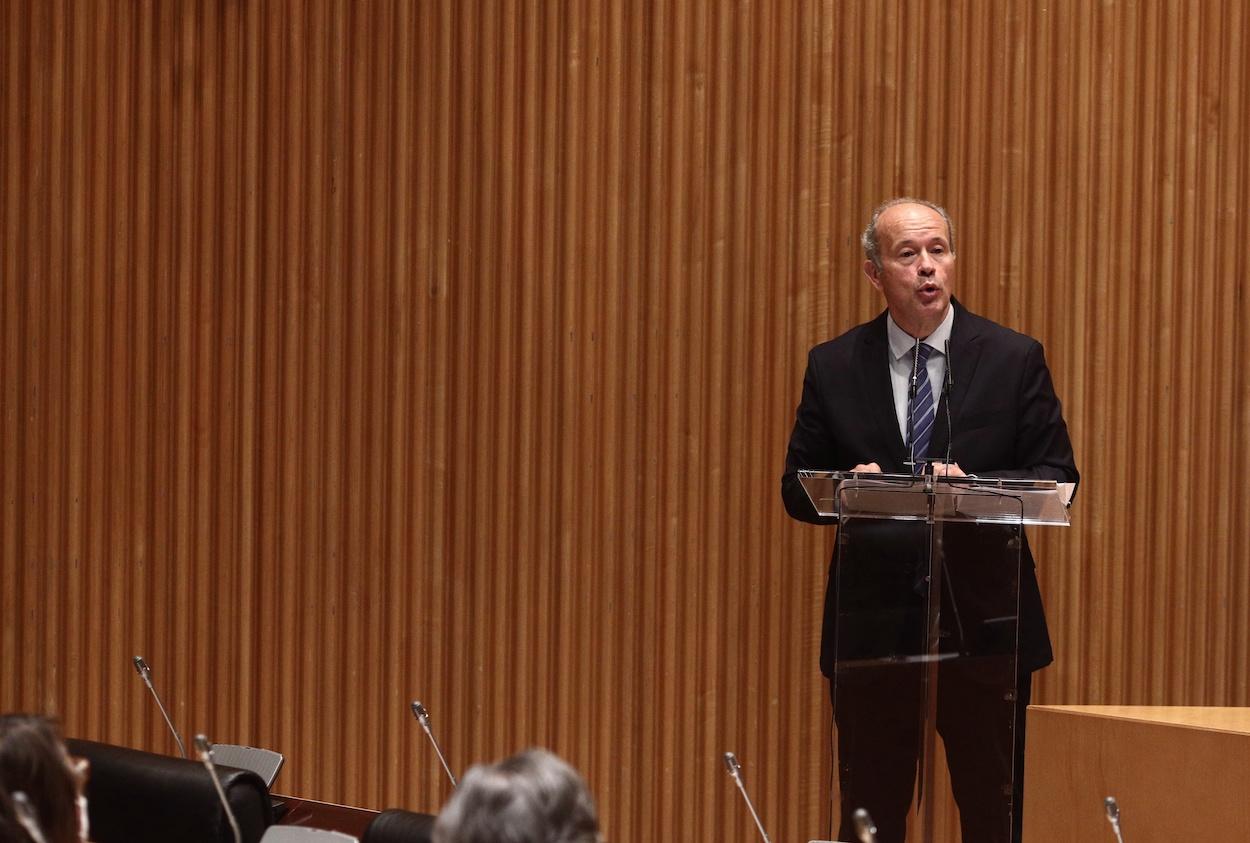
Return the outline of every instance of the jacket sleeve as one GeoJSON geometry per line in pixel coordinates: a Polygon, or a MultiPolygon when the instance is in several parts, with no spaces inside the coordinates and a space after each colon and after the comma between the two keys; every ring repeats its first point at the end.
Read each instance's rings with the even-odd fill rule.
{"type": "Polygon", "coordinates": [[[1061,482],[1079,483],[1079,476],[1067,427],[1063,417],[1061,404],[1055,392],[1042,345],[1034,341],[1027,352],[1018,388],[1017,404],[1018,410],[1013,452],[1014,465],[976,473],[986,477],[1045,479],[1061,482]]]}
{"type": "Polygon", "coordinates": [[[800,403],[796,411],[795,421],[789,443],[781,486],[782,497],[787,513],[794,519],[815,524],[836,523],[836,518],[819,516],[796,476],[799,469],[834,469],[834,449],[823,407],[818,366],[814,355],[809,352],[800,403]]]}

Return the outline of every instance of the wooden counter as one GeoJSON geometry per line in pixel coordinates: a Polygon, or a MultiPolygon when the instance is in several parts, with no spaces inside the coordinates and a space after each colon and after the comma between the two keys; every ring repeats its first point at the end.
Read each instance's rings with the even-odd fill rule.
{"type": "Polygon", "coordinates": [[[1118,800],[1125,843],[1147,843],[1182,840],[1250,840],[1250,708],[1091,706],[1030,706],[1026,754],[1024,839],[1028,841],[1115,841],[1104,812],[1104,798],[1109,795],[1118,800]]]}

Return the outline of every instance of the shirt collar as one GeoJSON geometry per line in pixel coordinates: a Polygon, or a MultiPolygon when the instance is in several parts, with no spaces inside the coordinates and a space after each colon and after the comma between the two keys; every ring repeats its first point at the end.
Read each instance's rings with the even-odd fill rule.
{"type": "MultiPolygon", "coordinates": [[[[887,335],[892,357],[898,359],[913,352],[915,339],[900,328],[887,311],[887,335]]],[[[947,312],[938,327],[927,337],[922,338],[922,342],[931,347],[939,353],[944,353],[945,347],[951,336],[954,313],[954,304],[948,304],[947,312]]]]}

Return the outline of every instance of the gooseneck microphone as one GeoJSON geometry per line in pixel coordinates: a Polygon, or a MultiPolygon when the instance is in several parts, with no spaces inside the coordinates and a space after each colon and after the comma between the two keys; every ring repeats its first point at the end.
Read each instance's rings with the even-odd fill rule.
{"type": "Polygon", "coordinates": [[[945,458],[945,463],[949,466],[952,460],[952,453],[953,433],[951,417],[950,399],[954,384],[950,350],[950,342],[948,338],[944,345],[944,354],[945,374],[941,399],[945,409],[945,416],[947,424],[947,446],[945,458]]]}
{"type": "Polygon", "coordinates": [[[854,810],[853,819],[857,837],[861,843],[877,843],[877,828],[867,810],[863,808],[854,810]]]}
{"type": "Polygon", "coordinates": [[[447,762],[439,744],[432,731],[428,712],[422,703],[418,700],[414,700],[410,707],[414,716],[429,739],[446,774],[454,788],[458,788],[458,783],[447,762]]]}
{"type": "Polygon", "coordinates": [[[34,843],[47,843],[35,811],[25,792],[21,791],[12,791],[11,796],[16,819],[34,843]]]}
{"type": "Polygon", "coordinates": [[[188,757],[183,740],[174,726],[165,706],[151,679],[151,670],[143,657],[136,655],[132,661],[137,672],[152,695],[165,721],[177,744],[181,757],[186,758],[188,757]]]}
{"type": "Polygon", "coordinates": [[[913,362],[905,411],[907,415],[907,434],[909,457],[907,464],[914,474],[916,465],[914,418],[913,406],[918,389],[918,375],[920,339],[916,337],[913,352],[913,362]]]}
{"type": "Polygon", "coordinates": [[[1109,796],[1105,798],[1104,803],[1107,819],[1111,825],[1117,839],[1118,843],[1124,843],[1120,822],[1120,812],[1116,798],[1109,796]]]}
{"type": "Polygon", "coordinates": [[[741,767],[733,752],[725,752],[723,756],[725,766],[739,789],[763,840],[767,843],[771,842],[747,792],[741,776],[741,767]]]}
{"type": "Polygon", "coordinates": [[[233,832],[235,843],[242,843],[241,832],[236,819],[226,797],[212,758],[212,746],[207,737],[201,733],[194,736],[194,745],[198,755],[211,777],[219,799],[233,832]]]}

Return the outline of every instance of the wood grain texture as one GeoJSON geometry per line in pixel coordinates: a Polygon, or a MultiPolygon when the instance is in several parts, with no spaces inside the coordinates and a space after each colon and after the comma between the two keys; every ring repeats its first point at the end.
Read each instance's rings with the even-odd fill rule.
{"type": "Polygon", "coordinates": [[[963,302],[1044,342],[1084,474],[1074,528],[1034,539],[1059,659],[1036,683],[1037,702],[1250,705],[1250,525],[1241,481],[1250,469],[1250,379],[1236,357],[1246,343],[1250,82],[1250,13],[1239,3],[714,2],[167,2],[0,1],[0,436],[0,708],[54,712],[70,733],[163,751],[173,747],[127,660],[145,654],[182,730],[285,751],[281,790],[350,803],[434,810],[447,792],[406,704],[422,698],[457,770],[531,744],[549,745],[587,773],[611,839],[746,839],[752,827],[718,761],[733,749],[775,840],[801,840],[828,834],[829,707],[815,663],[829,533],[787,521],[777,482],[808,347],[875,314],[881,305],[859,273],[858,231],[877,200],[904,192],[942,200],[956,217],[963,302]]]}
{"type": "Polygon", "coordinates": [[[1039,706],[1030,713],[1030,729],[1036,728],[1039,741],[1028,746],[1024,832],[1026,839],[1098,839],[1110,833],[1103,800],[1108,794],[1116,797],[1124,837],[1149,843],[1173,840],[1191,835],[1203,839],[1238,839],[1250,818],[1250,808],[1238,797],[1250,782],[1250,708],[1186,707],[1070,707],[1039,706]],[[1047,808],[1054,805],[1071,806],[1066,811],[1047,808]]]}

